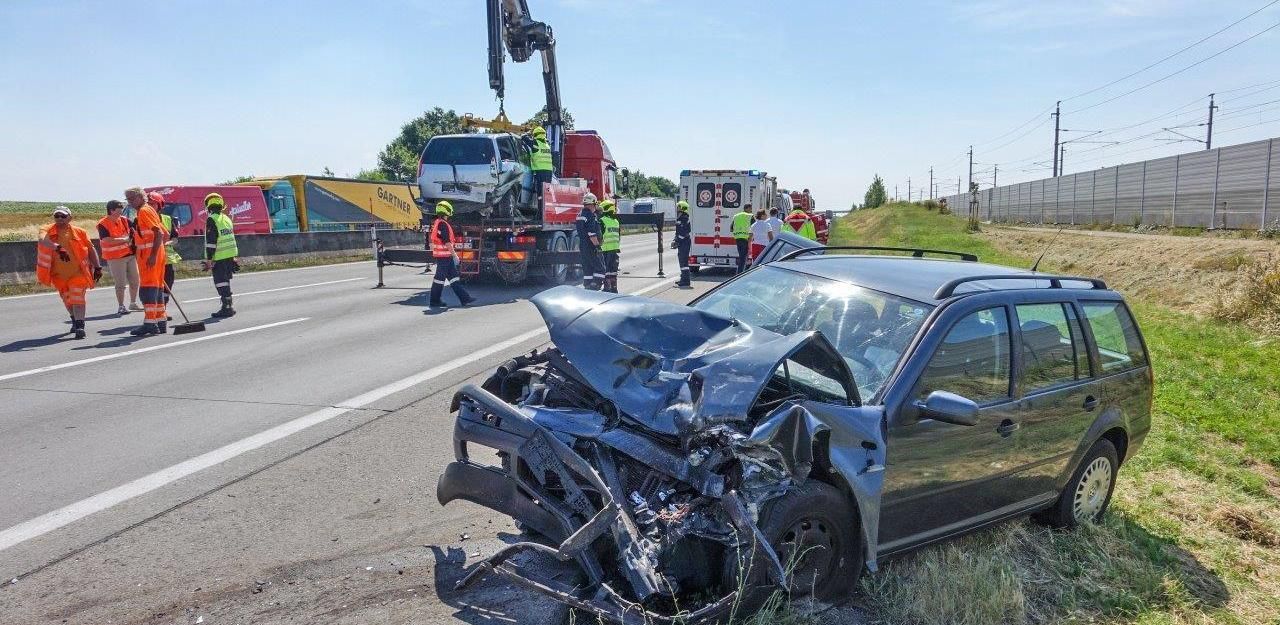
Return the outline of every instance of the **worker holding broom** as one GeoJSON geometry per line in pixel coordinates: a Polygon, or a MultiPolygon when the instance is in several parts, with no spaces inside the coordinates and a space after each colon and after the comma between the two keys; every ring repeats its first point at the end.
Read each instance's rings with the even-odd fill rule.
{"type": "Polygon", "coordinates": [[[99,257],[85,230],[71,224],[71,212],[66,206],[58,206],[53,212],[54,223],[42,229],[37,248],[36,276],[39,283],[53,287],[57,290],[71,318],[71,331],[76,339],[85,339],[86,291],[92,288],[102,274],[99,257]]]}
{"type": "Polygon", "coordinates": [[[202,270],[212,270],[213,282],[221,301],[221,308],[210,315],[215,318],[227,318],[236,315],[233,305],[231,282],[234,273],[239,270],[238,258],[238,248],[234,233],[233,219],[225,214],[225,199],[216,192],[205,195],[204,202],[208,215],[205,226],[205,259],[202,263],[202,270]]]}
{"type": "Polygon", "coordinates": [[[165,290],[165,243],[168,238],[157,210],[147,202],[147,197],[141,188],[135,186],[125,191],[126,201],[137,213],[133,231],[133,237],[140,277],[140,296],[144,310],[144,323],[129,333],[134,336],[147,336],[167,333],[165,290]]]}
{"type": "Polygon", "coordinates": [[[602,234],[600,248],[603,259],[604,269],[604,277],[602,291],[613,293],[618,293],[617,282],[620,264],[620,223],[617,217],[617,211],[615,203],[608,198],[599,203],[601,213],[600,224],[602,234]]]}
{"type": "MultiPolygon", "coordinates": [[[[166,305],[169,303],[176,276],[176,264],[182,260],[176,249],[177,229],[177,223],[172,216],[164,211],[165,201],[162,194],[153,191],[148,193],[148,201],[158,212],[167,238],[164,247],[166,261],[164,274],[165,292],[163,297],[166,305]]],[[[166,315],[166,321],[172,318],[166,315]]]]}

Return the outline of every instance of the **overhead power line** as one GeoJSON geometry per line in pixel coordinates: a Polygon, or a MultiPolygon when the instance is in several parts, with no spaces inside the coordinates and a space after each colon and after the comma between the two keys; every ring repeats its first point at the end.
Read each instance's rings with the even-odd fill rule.
{"type": "Polygon", "coordinates": [[[1076,99],[1102,90],[1149,70],[1201,44],[1250,18],[1264,10],[1280,2],[1280,0],[1273,0],[1263,6],[1213,33],[1166,56],[1142,68],[1122,77],[1100,86],[1089,90],[1063,99],[1063,102],[1076,99]]]}
{"type": "Polygon", "coordinates": [[[1073,114],[1101,106],[1150,87],[1202,64],[1266,33],[1280,26],[1280,21],[1266,28],[1211,55],[1159,78],[1131,90],[1096,103],[1068,112],[1069,114],[1073,114]]]}

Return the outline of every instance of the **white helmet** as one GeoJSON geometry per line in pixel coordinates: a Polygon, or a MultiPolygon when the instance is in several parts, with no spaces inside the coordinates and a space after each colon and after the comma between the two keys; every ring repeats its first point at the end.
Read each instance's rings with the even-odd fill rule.
{"type": "Polygon", "coordinates": [[[583,197],[583,206],[596,205],[598,201],[596,196],[592,192],[588,191],[583,197]]]}

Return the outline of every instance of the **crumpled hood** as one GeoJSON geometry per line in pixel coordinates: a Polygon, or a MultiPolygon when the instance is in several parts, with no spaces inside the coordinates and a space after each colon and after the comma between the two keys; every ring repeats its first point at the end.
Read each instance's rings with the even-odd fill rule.
{"type": "Polygon", "coordinates": [[[812,331],[785,336],[686,306],[643,297],[619,295],[560,285],[531,298],[546,322],[553,343],[594,389],[613,402],[622,413],[659,432],[673,435],[707,422],[745,414],[780,361],[808,342],[821,341],[826,349],[831,349],[822,336],[812,331]],[[695,406],[688,381],[694,373],[706,383],[695,406]]]}

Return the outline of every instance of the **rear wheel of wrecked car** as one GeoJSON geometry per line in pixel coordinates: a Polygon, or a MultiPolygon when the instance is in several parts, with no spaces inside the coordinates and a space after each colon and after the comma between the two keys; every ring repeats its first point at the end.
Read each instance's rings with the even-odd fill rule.
{"type": "Polygon", "coordinates": [[[1083,522],[1099,522],[1109,505],[1115,483],[1116,471],[1119,466],[1118,455],[1114,446],[1110,441],[1104,439],[1096,442],[1085,455],[1073,475],[1064,488],[1054,506],[1037,515],[1036,519],[1054,527],[1072,528],[1083,522]]]}
{"type": "MultiPolygon", "coordinates": [[[[839,489],[812,479],[787,494],[765,504],[760,515],[759,527],[776,552],[784,568],[789,574],[789,590],[792,598],[811,596],[822,600],[830,599],[852,588],[861,572],[860,541],[857,521],[849,500],[839,489]]],[[[768,560],[759,555],[750,567],[747,603],[763,601],[775,587],[768,580],[768,560]]],[[[737,559],[730,554],[726,563],[726,584],[740,579],[737,559]]]]}

